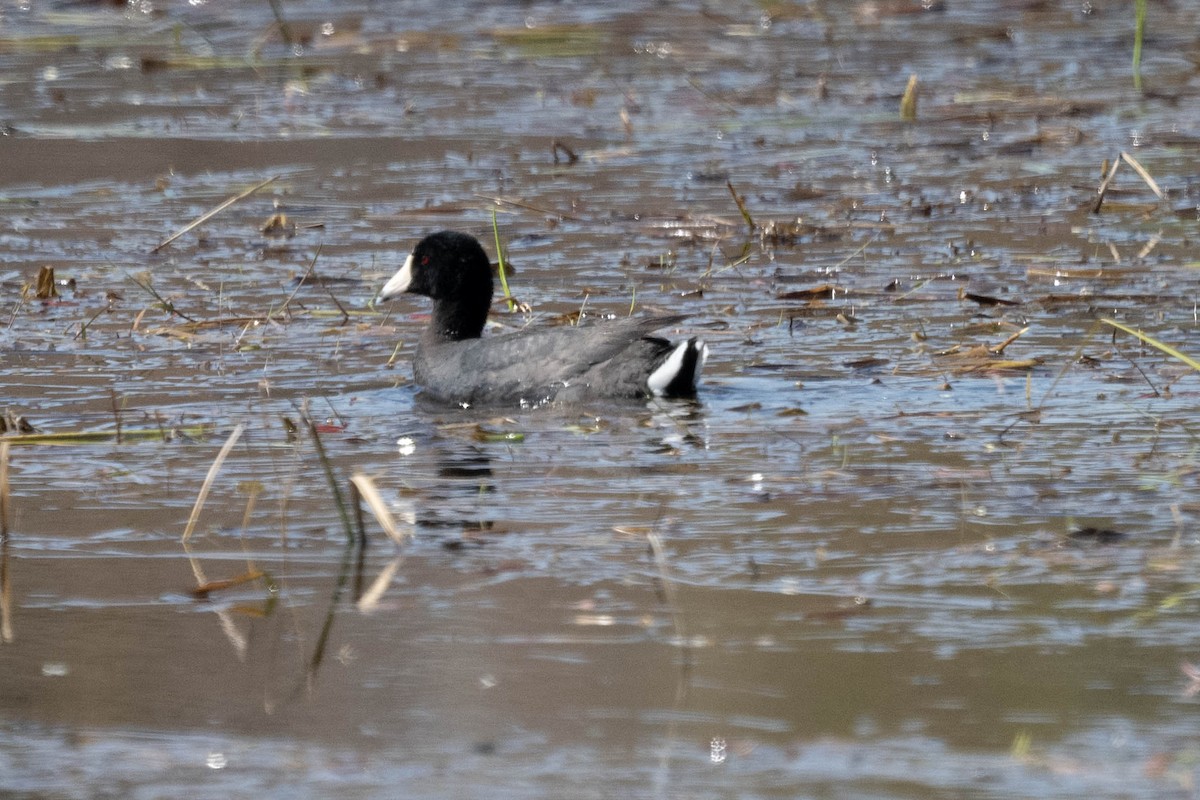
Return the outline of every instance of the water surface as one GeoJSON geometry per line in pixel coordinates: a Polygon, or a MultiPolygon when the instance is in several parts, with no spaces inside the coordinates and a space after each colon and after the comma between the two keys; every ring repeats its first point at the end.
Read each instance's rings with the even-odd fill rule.
{"type": "Polygon", "coordinates": [[[121,440],[12,446],[9,568],[13,641],[0,647],[0,786],[17,796],[598,797],[1192,797],[1195,780],[1196,545],[1195,378],[1184,364],[1098,321],[1109,317],[1197,354],[1197,10],[1186,4],[1151,4],[1139,93],[1132,78],[1133,12],[1124,3],[963,3],[602,4],[281,4],[286,39],[268,4],[5,5],[0,12],[0,265],[4,406],[43,432],[122,431],[121,440]],[[526,315],[497,307],[492,330],[663,309],[690,316],[671,336],[703,336],[713,349],[699,403],[609,404],[525,413],[431,407],[411,384],[409,361],[428,308],[418,298],[376,308],[370,299],[422,234],[445,226],[477,234],[494,257],[493,213],[526,315]],[[398,554],[368,513],[365,551],[348,540],[327,474],[346,497],[352,473],[369,475],[412,540],[375,609],[353,604],[398,554]],[[179,542],[215,454],[237,425],[246,431],[215,478],[188,553],[179,542]],[[1102,167],[1126,151],[1166,192],[1160,200],[1126,162],[1093,214],[1102,167]],[[156,253],[155,245],[222,201],[274,176],[274,181],[156,253]],[[56,300],[37,300],[31,287],[43,265],[64,283],[56,300]],[[911,74],[921,86],[916,120],[900,120],[900,97],[911,74]],[[265,575],[196,599],[197,569],[208,580],[265,575]],[[319,422],[328,473],[303,414],[319,422]],[[263,232],[276,212],[294,229],[263,232]]]}

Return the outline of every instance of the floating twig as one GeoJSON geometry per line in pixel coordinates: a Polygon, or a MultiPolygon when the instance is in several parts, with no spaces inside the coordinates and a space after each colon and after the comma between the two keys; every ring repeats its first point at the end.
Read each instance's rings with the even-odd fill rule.
{"type": "Polygon", "coordinates": [[[220,204],[202,215],[160,243],[152,249],[150,253],[156,253],[167,246],[180,237],[213,217],[230,206],[256,192],[262,188],[277,180],[278,176],[273,176],[256,185],[224,201],[220,204]]]}

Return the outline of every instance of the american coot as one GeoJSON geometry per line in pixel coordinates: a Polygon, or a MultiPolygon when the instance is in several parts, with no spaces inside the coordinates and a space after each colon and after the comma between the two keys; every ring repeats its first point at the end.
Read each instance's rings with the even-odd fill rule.
{"type": "Polygon", "coordinates": [[[441,231],[422,238],[397,274],[388,281],[380,293],[380,300],[392,299],[406,292],[429,296],[433,301],[432,318],[419,340],[414,363],[414,379],[427,395],[439,400],[464,405],[520,404],[524,408],[554,402],[569,403],[598,398],[692,397],[708,348],[696,338],[675,344],[649,334],[680,321],[682,316],[639,316],[583,327],[533,329],[481,339],[493,292],[490,261],[476,238],[460,232],[441,231]]]}

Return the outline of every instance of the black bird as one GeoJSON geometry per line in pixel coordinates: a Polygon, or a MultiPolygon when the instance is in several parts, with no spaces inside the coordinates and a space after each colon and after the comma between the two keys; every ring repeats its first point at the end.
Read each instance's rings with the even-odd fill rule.
{"type": "Polygon", "coordinates": [[[707,356],[707,346],[696,337],[676,344],[650,334],[685,318],[677,315],[631,317],[591,326],[532,329],[481,339],[493,293],[491,263],[475,237],[454,231],[441,231],[422,238],[402,267],[384,286],[378,299],[390,300],[406,292],[428,296],[433,302],[432,319],[420,338],[413,367],[415,381],[429,397],[464,406],[514,404],[529,407],[602,398],[694,397],[698,378],[707,356]]]}

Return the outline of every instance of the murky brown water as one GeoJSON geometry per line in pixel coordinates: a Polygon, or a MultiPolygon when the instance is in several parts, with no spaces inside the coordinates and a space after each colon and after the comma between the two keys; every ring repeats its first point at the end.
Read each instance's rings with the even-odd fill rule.
{"type": "Polygon", "coordinates": [[[1199,751],[1191,670],[1197,653],[1197,379],[1184,364],[1096,321],[1110,316],[1197,356],[1199,87],[1194,3],[1151,3],[1140,94],[1132,85],[1133,9],[1119,2],[897,2],[757,4],[281,4],[295,49],[277,35],[269,3],[0,4],[0,371],[6,408],[46,432],[182,429],[175,440],[15,445],[10,453],[12,642],[0,646],[0,788],[16,797],[566,797],[1195,797],[1199,751]],[[469,230],[492,246],[492,210],[535,324],[572,311],[624,315],[631,305],[684,312],[713,348],[701,403],[552,410],[510,418],[430,407],[410,387],[408,360],[427,309],[417,300],[375,310],[368,301],[419,236],[440,226],[469,230]],[[343,493],[353,472],[369,474],[413,540],[377,609],[362,614],[351,601],[396,555],[373,521],[359,571],[311,436],[287,430],[307,402],[343,493]],[[195,574],[179,539],[217,450],[239,422],[247,431],[217,477],[191,545],[208,580],[233,579],[252,565],[270,576],[194,600],[195,574]],[[1125,150],[1166,190],[1160,201],[1127,164],[1092,215],[1102,164],[1125,150]],[[154,245],[219,202],[275,175],[277,180],[154,255],[154,245]],[[45,264],[75,284],[52,303],[21,294],[45,264]],[[921,80],[917,120],[899,120],[900,96],[911,73],[921,80]],[[259,230],[276,210],[298,226],[290,238],[259,230]],[[750,235],[726,184],[736,187],[760,230],[750,235]],[[296,286],[311,263],[325,284],[296,286]]]}

